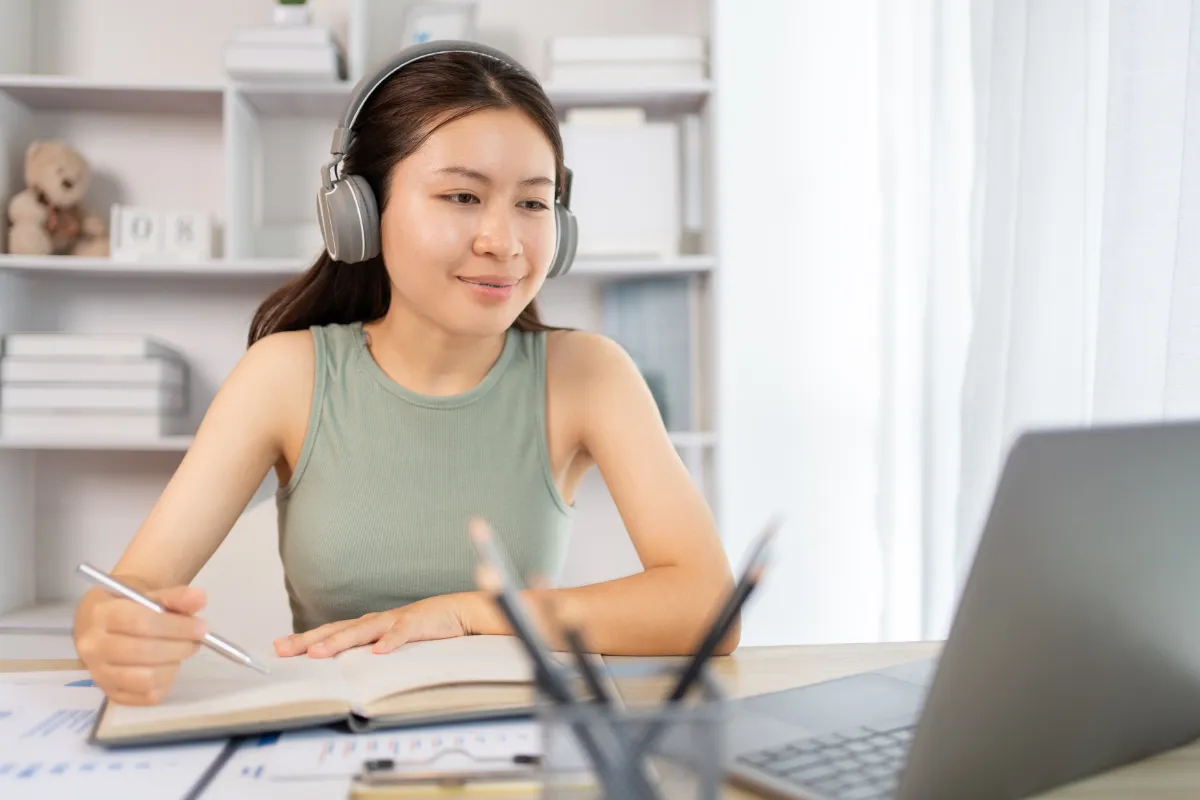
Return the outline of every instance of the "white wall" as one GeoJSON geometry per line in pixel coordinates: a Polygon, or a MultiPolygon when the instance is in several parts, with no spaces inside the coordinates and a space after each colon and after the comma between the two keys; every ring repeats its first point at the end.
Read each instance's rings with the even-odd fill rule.
{"type": "Polygon", "coordinates": [[[34,13],[32,4],[24,0],[0,0],[0,17],[7,32],[4,41],[5,46],[0,48],[0,73],[29,71],[32,62],[33,24],[34,13]]]}
{"type": "Polygon", "coordinates": [[[744,644],[872,640],[879,638],[880,571],[875,519],[876,430],[878,411],[878,164],[863,156],[876,152],[876,51],[873,2],[713,0],[714,68],[719,94],[715,100],[718,249],[721,277],[716,302],[720,330],[718,410],[722,440],[720,521],[731,555],[737,560],[774,510],[784,511],[787,519],[774,566],[745,616],[744,644]]]}

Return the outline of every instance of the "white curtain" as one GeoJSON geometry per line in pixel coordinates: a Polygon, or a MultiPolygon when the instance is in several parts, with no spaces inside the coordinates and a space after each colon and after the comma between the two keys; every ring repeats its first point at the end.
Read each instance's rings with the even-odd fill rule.
{"type": "Polygon", "coordinates": [[[974,550],[1008,446],[1019,431],[1036,427],[1194,416],[1200,409],[1200,88],[1200,3],[1189,0],[975,0],[971,9],[976,155],[970,236],[970,333],[961,398],[960,485],[956,494],[944,485],[938,503],[957,502],[954,528],[931,528],[928,553],[940,570],[927,578],[926,632],[942,635],[974,550]]]}
{"type": "Polygon", "coordinates": [[[882,211],[880,359],[876,520],[883,558],[880,639],[915,639],[924,636],[932,599],[949,593],[953,574],[949,551],[936,543],[954,540],[955,498],[958,488],[959,406],[971,314],[968,235],[974,146],[969,6],[962,0],[879,0],[880,79],[879,196],[882,211]]]}
{"type": "Polygon", "coordinates": [[[708,106],[715,145],[713,207],[719,268],[713,278],[717,330],[718,514],[723,539],[731,560],[740,565],[752,540],[776,511],[785,517],[770,570],[746,612],[742,643],[749,645],[873,640],[879,637],[882,562],[875,501],[877,494],[881,277],[880,132],[880,0],[713,0],[712,57],[715,93],[708,106]]]}
{"type": "Polygon", "coordinates": [[[714,0],[713,65],[716,93],[710,107],[716,148],[714,206],[719,260],[714,297],[718,322],[719,517],[727,552],[739,563],[754,535],[776,510],[786,517],[772,568],[747,613],[742,640],[748,645],[919,638],[922,634],[927,561],[947,560],[945,549],[925,546],[931,537],[954,541],[954,487],[942,489],[957,473],[957,420],[970,304],[967,236],[973,156],[969,8],[963,0],[714,0]]]}
{"type": "MultiPolygon", "coordinates": [[[[714,0],[713,63],[717,89],[712,108],[716,149],[717,284],[718,348],[719,509],[722,534],[732,560],[740,562],[750,541],[775,510],[787,518],[772,569],[747,614],[743,643],[770,644],[919,638],[923,631],[925,574],[948,557],[943,549],[925,546],[931,537],[953,542],[956,482],[957,422],[970,304],[967,237],[973,157],[969,7],[963,0],[714,0]]],[[[949,581],[952,569],[933,570],[949,581]]]]}
{"type": "Polygon", "coordinates": [[[721,528],[735,560],[772,511],[782,509],[789,519],[775,566],[748,617],[747,644],[944,636],[1010,441],[1021,430],[1036,426],[1186,416],[1200,412],[1200,47],[1200,0],[794,0],[714,0],[718,238],[719,396],[721,528]]]}

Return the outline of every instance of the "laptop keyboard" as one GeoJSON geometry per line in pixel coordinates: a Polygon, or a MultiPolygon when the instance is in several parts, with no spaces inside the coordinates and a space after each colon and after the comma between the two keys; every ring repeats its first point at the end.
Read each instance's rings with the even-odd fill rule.
{"type": "Polygon", "coordinates": [[[914,726],[885,729],[864,727],[798,740],[773,748],[739,754],[736,759],[778,779],[817,792],[834,800],[885,800],[892,796],[910,744],[914,726]]]}

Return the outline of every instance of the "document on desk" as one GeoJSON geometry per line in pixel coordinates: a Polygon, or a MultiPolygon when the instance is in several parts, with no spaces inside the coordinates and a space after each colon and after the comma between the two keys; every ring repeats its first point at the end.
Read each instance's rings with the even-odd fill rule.
{"type": "Polygon", "coordinates": [[[478,769],[526,771],[528,766],[513,761],[516,755],[541,755],[540,731],[536,722],[528,720],[497,721],[412,728],[370,733],[354,734],[328,728],[283,733],[269,760],[266,772],[271,779],[317,778],[328,776],[353,776],[361,771],[365,760],[392,759],[395,771],[435,769],[441,771],[469,773],[478,769]]]}
{"type": "Polygon", "coordinates": [[[172,746],[161,746],[108,750],[91,745],[87,740],[103,696],[95,687],[81,687],[0,683],[0,797],[36,797],[40,800],[118,796],[125,800],[182,798],[194,787],[226,746],[224,741],[172,746]]]}
{"type": "Polygon", "coordinates": [[[95,686],[87,670],[44,670],[43,671],[21,672],[0,672],[0,684],[28,684],[70,686],[95,686]]]}
{"type": "Polygon", "coordinates": [[[279,738],[278,734],[266,734],[244,739],[196,800],[344,800],[350,793],[351,778],[337,775],[314,780],[272,780],[267,773],[267,764],[275,750],[279,738]]]}

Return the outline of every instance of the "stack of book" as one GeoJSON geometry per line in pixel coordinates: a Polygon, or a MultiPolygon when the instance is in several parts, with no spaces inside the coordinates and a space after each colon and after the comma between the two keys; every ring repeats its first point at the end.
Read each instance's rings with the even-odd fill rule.
{"type": "Polygon", "coordinates": [[[151,439],[185,433],[187,418],[187,364],[177,351],[150,337],[127,334],[14,333],[4,337],[0,365],[0,435],[6,442],[39,441],[77,442],[151,439]]]}
{"type": "Polygon", "coordinates": [[[264,25],[239,28],[231,40],[225,43],[223,49],[223,63],[227,76],[236,81],[312,81],[317,82],[342,80],[345,75],[345,62],[339,46],[328,28],[314,25],[264,25]]]}

